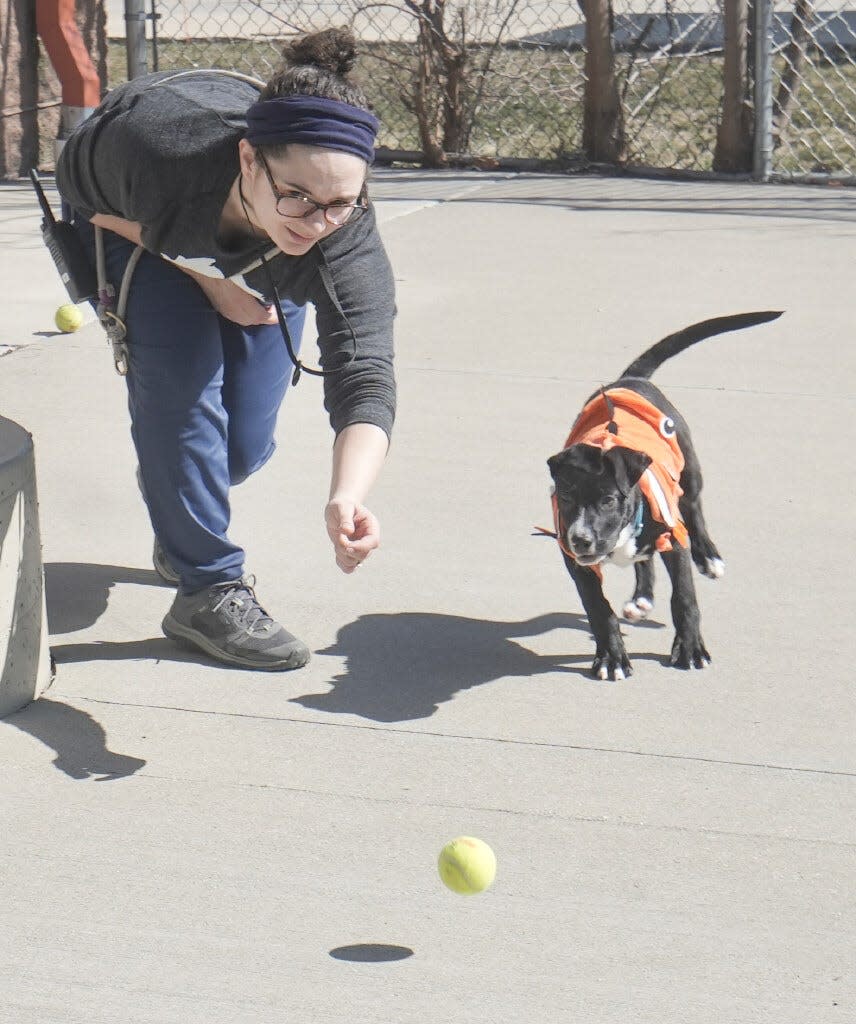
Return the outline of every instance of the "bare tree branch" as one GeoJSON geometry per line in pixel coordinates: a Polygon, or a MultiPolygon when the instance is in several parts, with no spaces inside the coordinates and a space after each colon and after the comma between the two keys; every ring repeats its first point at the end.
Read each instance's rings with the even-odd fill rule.
{"type": "Polygon", "coordinates": [[[243,0],[247,5],[255,8],[261,11],[267,16],[297,34],[305,33],[308,28],[298,26],[288,21],[280,15],[276,13],[269,8],[260,0],[243,0]]]}
{"type": "Polygon", "coordinates": [[[790,28],[790,38],[783,54],[785,62],[774,107],[773,120],[775,141],[777,145],[787,129],[802,79],[806,61],[808,44],[811,37],[810,26],[814,18],[814,0],[795,0],[794,8],[790,28]]]}

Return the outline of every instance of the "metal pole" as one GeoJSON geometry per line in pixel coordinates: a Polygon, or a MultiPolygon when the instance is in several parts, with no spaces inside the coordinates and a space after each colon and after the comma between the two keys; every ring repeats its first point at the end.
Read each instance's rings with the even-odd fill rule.
{"type": "Polygon", "coordinates": [[[126,45],[128,78],[131,79],[148,73],[148,61],[146,31],[146,24],[147,16],[145,8],[145,0],[125,0],[126,45]]]}
{"type": "Polygon", "coordinates": [[[760,181],[769,181],[772,170],[773,130],[773,102],[772,71],[773,45],[772,28],[773,0],[755,0],[755,65],[754,100],[753,178],[760,181]]]}
{"type": "Polygon", "coordinates": [[[152,25],[152,59],[153,71],[156,72],[159,70],[159,59],[158,46],[157,25],[160,15],[157,11],[156,0],[151,0],[151,12],[150,16],[152,25]]]}

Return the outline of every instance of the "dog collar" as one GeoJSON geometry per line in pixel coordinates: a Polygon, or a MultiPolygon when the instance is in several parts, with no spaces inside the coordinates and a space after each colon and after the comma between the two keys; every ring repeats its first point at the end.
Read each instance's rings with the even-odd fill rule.
{"type": "Polygon", "coordinates": [[[643,503],[641,500],[638,504],[634,522],[634,529],[633,538],[635,539],[641,534],[643,526],[643,503]]]}

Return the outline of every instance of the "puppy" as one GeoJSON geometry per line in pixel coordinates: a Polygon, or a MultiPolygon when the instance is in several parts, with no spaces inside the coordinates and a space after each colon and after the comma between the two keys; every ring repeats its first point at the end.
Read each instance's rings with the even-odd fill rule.
{"type": "Polygon", "coordinates": [[[637,358],[614,383],[592,395],[577,419],[562,451],[547,459],[553,482],[554,529],[565,563],[576,585],[597,645],[591,673],[599,679],[623,679],[632,673],[617,619],[602,590],[601,571],[602,564],[635,565],[635,590],[622,612],[632,622],[646,617],[653,608],[654,552],[660,552],[672,584],[671,610],[675,633],[669,664],[682,669],[707,667],[711,659],[700,633],[700,617],[692,577],[690,556],[701,573],[712,578],[722,577],[725,565],[707,530],[701,506],[702,474],[685,419],[649,378],[662,363],[705,338],[777,319],[782,312],[768,311],[710,319],[665,338],[637,358]]]}

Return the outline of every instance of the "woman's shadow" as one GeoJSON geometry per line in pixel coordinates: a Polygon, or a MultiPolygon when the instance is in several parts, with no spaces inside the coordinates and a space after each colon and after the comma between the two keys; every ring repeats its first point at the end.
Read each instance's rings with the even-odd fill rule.
{"type": "MultiPolygon", "coordinates": [[[[52,637],[78,632],[92,626],[107,610],[112,588],[118,583],[163,588],[167,586],[153,569],[143,569],[107,564],[56,562],[44,564],[49,631],[52,637]]],[[[51,649],[60,671],[64,664],[93,661],[117,661],[133,659],[185,662],[199,661],[192,653],[182,650],[164,636],[160,635],[140,640],[97,641],[61,643],[51,642],[51,649]]]]}
{"type": "Polygon", "coordinates": [[[146,765],[145,760],[112,751],[108,748],[106,732],[100,724],[85,711],[44,696],[6,718],[2,722],[29,734],[55,751],[54,766],[72,779],[83,780],[93,778],[97,781],[114,780],[132,775],[146,765]]]}
{"type": "Polygon", "coordinates": [[[499,622],[434,613],[367,614],[340,629],[335,643],[317,654],[346,657],[345,671],[333,678],[333,689],[327,693],[302,695],[291,700],[307,708],[333,713],[357,715],[375,721],[389,723],[429,717],[456,693],[506,676],[530,677],[550,672],[587,672],[591,656],[540,655],[517,643],[512,638],[531,637],[557,629],[588,630],[588,622],[583,614],[549,613],[523,621],[499,622]]]}
{"type": "MultiPolygon", "coordinates": [[[[3,723],[27,733],[56,752],[54,766],[72,779],[82,780],[93,778],[97,781],[113,780],[133,775],[146,764],[145,760],[108,749],[106,733],[102,725],[87,712],[64,703],[50,696],[43,696],[21,710],[3,719],[3,723]]],[[[44,566],[48,622],[51,635],[73,633],[91,626],[106,611],[111,588],[117,583],[158,584],[156,572],[119,566],[78,563],[49,563],[44,566]]],[[[61,673],[63,663],[90,658],[81,656],[81,649],[100,645],[52,645],[52,652],[61,673]]],[[[155,645],[155,652],[149,649],[148,654],[156,653],[158,641],[137,641],[135,646],[155,645]]]]}
{"type": "Polygon", "coordinates": [[[77,632],[90,627],[106,612],[112,588],[117,584],[133,584],[145,586],[163,586],[162,582],[154,569],[141,569],[115,565],[73,562],[48,562],[44,567],[46,599],[49,629],[52,636],[77,632]]]}

